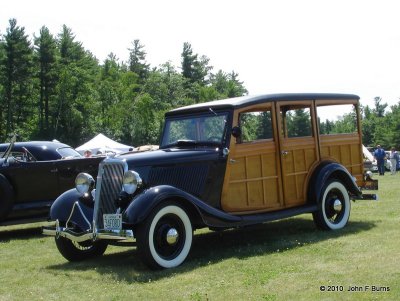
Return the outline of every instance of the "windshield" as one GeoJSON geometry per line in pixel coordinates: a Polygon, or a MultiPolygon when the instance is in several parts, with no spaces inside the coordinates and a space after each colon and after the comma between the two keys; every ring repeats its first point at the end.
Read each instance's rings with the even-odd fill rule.
{"type": "Polygon", "coordinates": [[[226,122],[227,118],[227,113],[220,113],[218,114],[212,111],[214,113],[210,115],[193,116],[189,116],[177,119],[167,119],[165,126],[164,135],[161,143],[161,147],[183,144],[187,145],[191,143],[197,145],[202,144],[207,145],[211,144],[218,145],[222,143],[225,135],[226,122]]]}
{"type": "Polygon", "coordinates": [[[59,154],[60,154],[63,159],[72,158],[78,158],[82,157],[77,151],[72,148],[68,147],[62,147],[64,148],[60,148],[57,150],[59,154]]]}

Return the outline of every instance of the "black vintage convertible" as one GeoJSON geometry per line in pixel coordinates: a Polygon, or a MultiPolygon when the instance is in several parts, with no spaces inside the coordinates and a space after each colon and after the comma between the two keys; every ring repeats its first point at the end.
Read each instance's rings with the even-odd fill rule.
{"type": "Polygon", "coordinates": [[[87,171],[94,176],[97,175],[98,166],[103,157],[85,158],[68,145],[59,142],[43,141],[21,142],[15,142],[15,136],[10,143],[0,144],[0,225],[15,223],[29,219],[36,218],[46,218],[50,207],[54,200],[64,191],[74,187],[74,182],[76,175],[83,171],[87,171]]]}

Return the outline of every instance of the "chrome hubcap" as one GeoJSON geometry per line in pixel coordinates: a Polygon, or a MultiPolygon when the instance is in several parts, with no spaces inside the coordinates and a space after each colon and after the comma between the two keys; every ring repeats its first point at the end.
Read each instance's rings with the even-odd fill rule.
{"type": "Polygon", "coordinates": [[[170,228],[172,229],[169,229],[166,235],[166,240],[169,245],[172,245],[177,243],[179,236],[178,231],[174,228],[170,228]]]}
{"type": "Polygon", "coordinates": [[[337,213],[341,212],[342,208],[342,202],[338,199],[336,199],[333,204],[333,208],[336,213],[337,213]]]}

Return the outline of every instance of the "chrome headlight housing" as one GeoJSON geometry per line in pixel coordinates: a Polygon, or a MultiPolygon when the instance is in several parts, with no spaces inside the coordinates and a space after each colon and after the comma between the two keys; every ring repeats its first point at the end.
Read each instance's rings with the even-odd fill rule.
{"type": "Polygon", "coordinates": [[[126,171],[123,178],[123,189],[126,193],[131,194],[133,194],[142,184],[142,180],[138,173],[134,171],[130,170],[126,171]]]}
{"type": "Polygon", "coordinates": [[[78,192],[82,194],[86,194],[87,193],[94,188],[95,181],[91,175],[87,173],[79,173],[76,178],[75,181],[75,187],[78,192]]]}

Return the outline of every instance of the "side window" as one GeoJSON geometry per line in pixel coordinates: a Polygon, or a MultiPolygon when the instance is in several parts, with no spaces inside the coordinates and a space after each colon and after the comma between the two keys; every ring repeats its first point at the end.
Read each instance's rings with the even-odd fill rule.
{"type": "Polygon", "coordinates": [[[272,121],[271,114],[271,110],[265,111],[254,111],[241,113],[239,117],[239,123],[242,131],[241,140],[242,143],[251,142],[260,140],[273,139],[272,121]]]}
{"type": "Polygon", "coordinates": [[[357,121],[356,106],[352,104],[341,104],[337,105],[333,105],[317,106],[317,111],[319,131],[320,135],[337,134],[344,134],[357,133],[358,129],[357,125],[357,121]]]}
{"type": "Polygon", "coordinates": [[[312,136],[312,132],[311,113],[310,107],[298,106],[285,106],[281,108],[281,118],[282,124],[283,136],[288,138],[312,136]]]}

